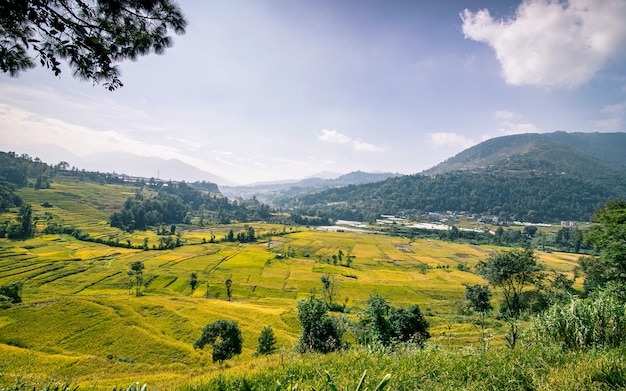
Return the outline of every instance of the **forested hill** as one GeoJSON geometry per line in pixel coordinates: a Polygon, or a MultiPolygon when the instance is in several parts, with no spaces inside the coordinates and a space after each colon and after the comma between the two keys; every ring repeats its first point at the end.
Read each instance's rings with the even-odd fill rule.
{"type": "Polygon", "coordinates": [[[446,211],[463,211],[531,222],[570,220],[588,220],[592,213],[607,201],[615,198],[626,199],[626,170],[613,162],[626,155],[626,134],[570,134],[559,132],[550,134],[529,134],[509,136],[488,140],[463,152],[422,174],[392,178],[383,182],[333,189],[287,201],[283,205],[315,211],[327,217],[371,220],[382,214],[389,214],[446,211]],[[600,146],[609,144],[606,154],[602,154],[600,146]]]}
{"type": "MultiPolygon", "coordinates": [[[[524,134],[501,137],[490,139],[466,150],[430,169],[426,170],[421,174],[429,175],[458,170],[466,170],[479,169],[494,165],[501,165],[506,163],[509,158],[516,156],[532,161],[541,160],[550,161],[552,165],[567,169],[572,164],[583,166],[590,159],[594,159],[606,164],[626,169],[626,159],[624,158],[626,150],[626,133],[567,133],[562,131],[545,134],[524,134]]],[[[599,162],[590,163],[594,165],[599,162]]]]}

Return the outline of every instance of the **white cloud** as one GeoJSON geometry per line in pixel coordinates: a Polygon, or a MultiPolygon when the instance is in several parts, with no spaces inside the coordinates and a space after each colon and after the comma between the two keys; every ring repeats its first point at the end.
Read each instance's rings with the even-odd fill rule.
{"type": "Polygon", "coordinates": [[[476,142],[462,135],[452,132],[437,132],[433,133],[428,133],[428,138],[431,143],[436,147],[450,147],[464,149],[472,146],[476,144],[476,142]]]}
{"type": "Polygon", "coordinates": [[[503,120],[508,121],[512,120],[517,116],[513,113],[508,111],[496,111],[493,116],[495,119],[499,120],[503,120]]]}
{"type": "Polygon", "coordinates": [[[112,152],[124,152],[141,156],[158,157],[166,159],[178,159],[189,164],[206,169],[206,163],[200,160],[169,146],[136,140],[116,130],[98,131],[85,126],[77,125],[53,118],[43,116],[15,107],[0,103],[0,126],[3,130],[0,134],[0,145],[27,146],[34,143],[44,145],[57,145],[79,157],[83,157],[112,152]]]}
{"type": "MultiPolygon", "coordinates": [[[[502,110],[494,112],[493,119],[497,121],[499,128],[497,129],[498,135],[496,136],[530,133],[540,133],[543,131],[533,124],[526,122],[521,122],[522,116],[513,112],[502,110]]],[[[493,136],[485,136],[485,139],[492,137],[493,136]]]]}
{"type": "Polygon", "coordinates": [[[507,83],[513,85],[534,85],[542,87],[576,87],[588,81],[615,57],[622,55],[623,48],[626,43],[626,0],[571,0],[567,1],[545,0],[524,0],[517,10],[514,18],[503,20],[494,20],[486,9],[474,13],[466,9],[461,15],[463,22],[462,28],[466,38],[486,43],[494,49],[502,67],[503,75],[507,83]]]}
{"type": "Polygon", "coordinates": [[[606,132],[611,132],[624,131],[624,123],[626,115],[626,101],[619,104],[610,105],[603,108],[599,113],[605,117],[599,120],[595,121],[595,125],[598,130],[606,132]]]}
{"type": "Polygon", "coordinates": [[[320,134],[317,134],[318,140],[338,144],[349,144],[354,150],[361,151],[377,152],[384,151],[390,149],[387,147],[381,147],[365,142],[359,140],[355,140],[350,137],[336,131],[332,130],[323,129],[320,134]]]}
{"type": "Polygon", "coordinates": [[[319,140],[321,141],[339,144],[344,144],[350,142],[351,138],[334,130],[323,129],[320,134],[317,135],[319,140]]]}

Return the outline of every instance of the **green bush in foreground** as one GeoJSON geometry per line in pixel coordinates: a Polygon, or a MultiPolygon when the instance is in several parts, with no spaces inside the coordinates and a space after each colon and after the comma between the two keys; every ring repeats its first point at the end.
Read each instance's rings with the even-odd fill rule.
{"type": "Polygon", "coordinates": [[[538,342],[555,343],[569,349],[608,348],[624,346],[626,342],[626,303],[618,297],[618,293],[608,290],[596,292],[591,298],[583,299],[573,297],[569,303],[551,306],[548,310],[536,317],[529,334],[532,339],[538,342]]]}

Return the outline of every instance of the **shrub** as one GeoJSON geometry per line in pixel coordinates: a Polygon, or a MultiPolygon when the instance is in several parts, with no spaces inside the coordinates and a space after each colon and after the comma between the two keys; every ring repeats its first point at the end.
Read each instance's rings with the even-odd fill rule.
{"type": "Polygon", "coordinates": [[[342,345],[343,330],[338,320],[328,314],[328,308],[325,302],[320,299],[314,298],[310,298],[305,300],[300,300],[297,305],[298,309],[298,320],[302,327],[300,336],[298,342],[298,350],[301,352],[311,351],[316,352],[326,353],[340,349],[342,345]]]}
{"type": "Polygon", "coordinates": [[[222,319],[206,325],[203,329],[201,336],[194,342],[193,347],[196,349],[201,349],[208,344],[213,346],[212,358],[213,362],[222,362],[233,357],[233,356],[242,352],[243,338],[237,322],[222,319]]]}
{"type": "Polygon", "coordinates": [[[580,349],[600,347],[618,347],[626,344],[626,306],[616,293],[608,290],[602,290],[589,299],[572,298],[569,303],[551,306],[547,311],[535,318],[530,333],[532,339],[539,343],[548,342],[553,342],[570,349],[580,349]]]}

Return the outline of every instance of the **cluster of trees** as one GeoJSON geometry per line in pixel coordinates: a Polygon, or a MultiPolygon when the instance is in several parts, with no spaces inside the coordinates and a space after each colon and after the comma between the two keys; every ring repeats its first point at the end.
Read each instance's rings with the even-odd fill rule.
{"type": "Polygon", "coordinates": [[[18,211],[15,221],[10,221],[0,222],[0,238],[7,237],[11,239],[26,239],[32,237],[34,234],[35,229],[32,212],[32,206],[29,204],[22,204],[18,211]]]}
{"type": "Polygon", "coordinates": [[[174,224],[191,223],[193,218],[197,218],[200,226],[206,223],[215,223],[226,224],[232,220],[243,221],[265,220],[270,217],[271,209],[255,200],[247,202],[230,202],[227,198],[196,189],[191,185],[184,182],[176,183],[170,182],[166,184],[159,183],[149,187],[158,193],[152,197],[144,197],[139,188],[134,197],[129,197],[124,204],[122,210],[111,214],[109,219],[110,225],[126,231],[145,230],[149,227],[174,224]]]}
{"type": "MultiPolygon", "coordinates": [[[[570,348],[603,347],[619,346],[624,342],[623,331],[626,325],[626,222],[626,201],[616,200],[607,203],[592,216],[596,223],[583,240],[594,247],[595,255],[581,257],[579,263],[585,275],[584,292],[578,292],[572,288],[575,280],[556,272],[548,273],[538,264],[536,255],[531,248],[517,249],[496,253],[477,265],[478,274],[492,286],[500,289],[503,297],[499,316],[509,323],[507,342],[511,348],[515,347],[520,335],[518,324],[521,317],[533,313],[537,314],[531,334],[535,339],[554,342],[570,348]]],[[[475,285],[466,285],[466,298],[470,307],[480,315],[481,331],[481,340],[485,346],[487,339],[484,326],[484,315],[491,310],[489,286],[475,285]]]]}
{"type": "Polygon", "coordinates": [[[4,306],[18,303],[22,302],[22,293],[23,283],[20,281],[13,281],[13,282],[0,286],[0,309],[4,306]]]}
{"type": "Polygon", "coordinates": [[[626,187],[626,182],[618,176],[606,178],[604,182],[587,182],[585,178],[563,173],[549,173],[520,169],[511,171],[507,170],[479,172],[458,171],[431,176],[415,175],[390,178],[383,182],[349,186],[327,190],[282,201],[279,206],[299,209],[316,209],[315,215],[321,218],[373,221],[382,214],[417,213],[425,211],[461,211],[498,216],[502,214],[519,221],[539,222],[569,220],[584,221],[610,197],[623,197],[626,187]]]}
{"type": "Polygon", "coordinates": [[[338,318],[330,315],[328,303],[321,299],[313,297],[298,302],[298,320],[302,326],[297,348],[301,352],[311,351],[325,353],[347,348],[348,344],[342,338],[349,327],[354,331],[356,341],[361,344],[376,344],[383,347],[392,347],[400,343],[412,343],[421,347],[430,336],[428,331],[429,325],[418,305],[413,305],[407,309],[391,306],[381,295],[373,295],[367,302],[367,306],[359,315],[359,320],[353,323],[349,322],[345,317],[338,318]]]}
{"type": "MultiPolygon", "coordinates": [[[[212,361],[221,363],[241,353],[243,342],[243,337],[237,322],[223,319],[207,324],[202,330],[201,334],[193,344],[194,349],[202,349],[208,345],[212,347],[212,361]]],[[[275,353],[277,340],[273,331],[272,327],[268,325],[263,328],[259,335],[255,356],[267,355],[275,353]]]]}

